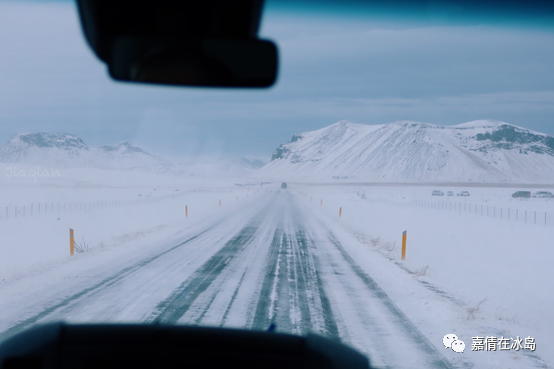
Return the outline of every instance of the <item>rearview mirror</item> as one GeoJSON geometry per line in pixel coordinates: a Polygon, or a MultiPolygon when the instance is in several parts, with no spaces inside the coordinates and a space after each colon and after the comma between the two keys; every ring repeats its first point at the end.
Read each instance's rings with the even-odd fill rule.
{"type": "Polygon", "coordinates": [[[276,81],[278,63],[277,47],[273,42],[259,39],[258,35],[264,0],[218,1],[170,0],[76,0],[85,39],[97,57],[108,66],[109,73],[115,80],[189,86],[226,87],[269,87],[276,81]]]}
{"type": "Polygon", "coordinates": [[[110,60],[108,60],[109,73],[114,79],[122,81],[140,82],[192,86],[227,87],[269,87],[275,82],[277,71],[277,50],[273,42],[262,40],[206,39],[198,40],[180,40],[176,41],[162,39],[121,37],[114,40],[110,60]]]}

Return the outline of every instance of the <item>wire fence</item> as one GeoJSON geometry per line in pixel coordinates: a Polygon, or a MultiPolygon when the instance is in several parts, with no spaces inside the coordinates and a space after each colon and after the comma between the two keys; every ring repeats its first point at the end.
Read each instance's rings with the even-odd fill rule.
{"type": "Polygon", "coordinates": [[[554,213],[550,212],[524,209],[519,209],[511,207],[506,207],[476,203],[457,201],[442,201],[414,200],[413,201],[405,202],[404,205],[423,208],[454,212],[459,214],[463,213],[467,213],[485,217],[493,218],[501,220],[517,222],[529,224],[549,226],[554,226],[554,213]]]}
{"type": "Polygon", "coordinates": [[[359,191],[355,192],[360,199],[376,203],[382,203],[400,206],[416,207],[430,209],[453,212],[460,214],[470,214],[497,219],[502,220],[528,224],[548,226],[554,226],[554,212],[520,209],[512,207],[507,207],[462,201],[436,201],[424,200],[398,201],[387,199],[366,198],[365,193],[359,191]]]}
{"type": "Polygon", "coordinates": [[[34,217],[49,214],[68,212],[89,211],[99,209],[112,208],[137,205],[159,202],[170,199],[175,199],[185,195],[188,192],[180,192],[152,197],[145,197],[138,199],[111,199],[97,200],[84,202],[80,201],[62,202],[40,202],[15,206],[6,206],[0,209],[0,220],[5,220],[30,217],[34,217]]]}

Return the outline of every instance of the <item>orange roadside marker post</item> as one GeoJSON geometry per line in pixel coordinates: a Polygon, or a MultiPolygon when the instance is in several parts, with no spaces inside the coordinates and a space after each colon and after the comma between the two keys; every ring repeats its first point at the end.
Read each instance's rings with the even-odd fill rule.
{"type": "Polygon", "coordinates": [[[406,256],[406,245],[407,235],[407,231],[403,231],[402,238],[402,252],[401,259],[404,260],[405,260],[406,256]]]}
{"type": "Polygon", "coordinates": [[[74,254],[74,230],[70,228],[70,255],[73,256],[74,254]]]}

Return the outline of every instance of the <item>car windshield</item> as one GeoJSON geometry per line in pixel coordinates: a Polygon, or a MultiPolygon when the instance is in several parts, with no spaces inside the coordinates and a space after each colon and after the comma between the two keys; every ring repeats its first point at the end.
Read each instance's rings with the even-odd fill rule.
{"type": "Polygon", "coordinates": [[[377,368],[545,368],[554,366],[554,346],[548,336],[554,324],[553,264],[554,206],[554,31],[547,22],[519,22],[517,18],[455,18],[457,10],[439,1],[422,18],[375,12],[357,2],[317,7],[310,2],[265,2],[259,37],[275,41],[279,49],[279,72],[276,84],[269,89],[219,89],[174,87],[115,82],[85,41],[74,1],[0,1],[0,235],[0,341],[36,324],[62,320],[70,322],[131,322],[199,325],[264,330],[274,324],[276,332],[303,335],[312,332],[340,341],[366,354],[377,368]]]}

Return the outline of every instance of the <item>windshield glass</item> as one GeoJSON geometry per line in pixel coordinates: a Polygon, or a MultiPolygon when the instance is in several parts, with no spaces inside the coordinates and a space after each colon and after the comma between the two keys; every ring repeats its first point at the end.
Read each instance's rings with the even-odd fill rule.
{"type": "Polygon", "coordinates": [[[170,87],[116,82],[109,78],[104,64],[96,58],[84,39],[74,1],[0,1],[0,254],[0,341],[36,324],[61,320],[72,322],[133,322],[200,325],[265,330],[274,323],[277,332],[297,334],[312,332],[341,341],[367,355],[375,366],[394,368],[544,368],[554,365],[554,348],[547,335],[554,322],[553,268],[554,202],[554,32],[544,21],[531,24],[513,19],[455,18],[456,9],[436,5],[423,17],[385,15],[351,5],[317,8],[278,2],[266,2],[259,37],[275,41],[279,49],[279,73],[276,85],[268,89],[222,89],[170,87]]]}

